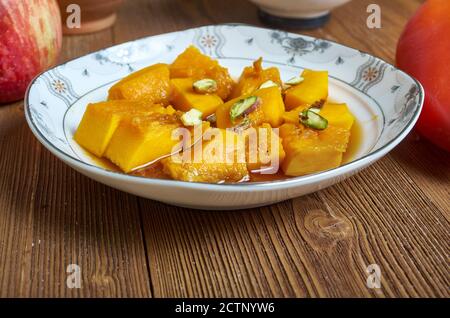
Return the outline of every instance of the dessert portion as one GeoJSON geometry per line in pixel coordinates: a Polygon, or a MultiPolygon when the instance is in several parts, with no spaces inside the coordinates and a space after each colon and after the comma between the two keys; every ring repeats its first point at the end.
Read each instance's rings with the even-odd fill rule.
{"type": "Polygon", "coordinates": [[[283,82],[277,67],[264,68],[262,58],[257,59],[253,64],[244,68],[237,82],[233,81],[227,69],[210,57],[203,54],[194,46],[190,46],[175,59],[172,64],[155,64],[131,74],[113,85],[109,90],[107,101],[89,104],[74,136],[76,142],[94,156],[107,159],[125,173],[136,175],[194,182],[223,183],[260,181],[255,175],[274,175],[278,179],[304,175],[339,167],[352,137],[352,129],[355,119],[345,103],[336,103],[328,100],[328,72],[323,70],[304,70],[295,77],[283,82]]]}

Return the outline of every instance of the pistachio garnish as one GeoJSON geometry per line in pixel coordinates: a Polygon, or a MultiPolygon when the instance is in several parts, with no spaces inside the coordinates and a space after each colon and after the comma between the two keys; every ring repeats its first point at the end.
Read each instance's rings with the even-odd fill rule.
{"type": "Polygon", "coordinates": [[[245,115],[255,110],[258,106],[260,102],[259,98],[256,96],[252,96],[239,100],[233,104],[230,110],[230,117],[232,122],[234,122],[234,120],[242,115],[245,115]]]}
{"type": "Polygon", "coordinates": [[[283,83],[290,86],[292,86],[297,85],[301,83],[302,81],[303,83],[304,78],[300,76],[295,76],[297,77],[294,77],[283,83]]]}
{"type": "Polygon", "coordinates": [[[247,129],[251,127],[251,120],[247,117],[245,117],[244,120],[235,126],[231,128],[231,130],[237,133],[241,133],[247,129]]]}
{"type": "Polygon", "coordinates": [[[193,83],[193,90],[197,93],[204,94],[209,93],[213,93],[217,91],[217,82],[212,79],[206,78],[197,81],[193,83]]]}
{"type": "Polygon", "coordinates": [[[192,108],[192,109],[182,115],[180,118],[184,126],[194,126],[198,125],[202,123],[202,112],[194,108],[192,108]]]}
{"type": "Polygon", "coordinates": [[[309,110],[317,114],[320,112],[320,108],[312,107],[310,107],[309,110]]]}
{"type": "Polygon", "coordinates": [[[205,120],[211,123],[211,124],[215,124],[217,120],[216,115],[217,114],[213,113],[212,114],[206,117],[205,120]]]}
{"type": "Polygon", "coordinates": [[[328,122],[326,118],[323,117],[316,112],[312,110],[310,108],[303,111],[299,114],[299,119],[302,124],[308,127],[319,130],[323,130],[328,127],[328,122]]]}
{"type": "Polygon", "coordinates": [[[267,80],[266,82],[262,83],[259,87],[259,89],[267,88],[272,87],[278,87],[279,85],[273,81],[271,80],[267,80]]]}

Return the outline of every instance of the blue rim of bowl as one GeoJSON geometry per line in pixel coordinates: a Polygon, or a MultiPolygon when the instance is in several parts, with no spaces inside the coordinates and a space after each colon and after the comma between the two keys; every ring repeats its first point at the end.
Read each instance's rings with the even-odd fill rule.
{"type": "MultiPolygon", "coordinates": [[[[413,115],[409,121],[401,131],[387,143],[381,147],[358,158],[335,168],[307,175],[278,180],[259,182],[229,183],[221,183],[221,184],[201,182],[194,182],[166,179],[150,178],[142,176],[130,175],[125,173],[112,171],[83,161],[62,151],[43,135],[36,126],[30,113],[29,96],[30,91],[35,82],[43,74],[70,62],[84,57],[95,52],[89,53],[69,60],[54,66],[36,75],[30,83],[25,93],[24,104],[25,115],[28,125],[35,136],[48,150],[61,160],[62,157],[77,164],[80,164],[93,172],[98,172],[127,180],[131,180],[140,181],[147,184],[182,186],[188,186],[194,188],[211,190],[213,188],[222,189],[225,187],[229,190],[233,189],[235,191],[263,189],[272,186],[289,186],[293,184],[310,181],[312,179],[326,177],[330,174],[342,175],[338,172],[343,172],[347,168],[362,166],[372,157],[382,156],[391,150],[400,143],[413,128],[418,119],[423,107],[425,94],[423,87],[420,82],[413,77],[389,63],[371,54],[339,43],[335,41],[322,39],[323,40],[366,54],[391,67],[413,81],[419,89],[419,99],[418,104],[413,115]]],[[[183,32],[203,27],[226,26],[245,26],[270,31],[276,31],[276,29],[265,28],[241,23],[224,23],[226,24],[207,25],[184,30],[160,34],[163,35],[173,33],[183,32]]],[[[153,37],[149,36],[122,43],[109,47],[109,48],[153,37]]],[[[314,39],[321,39],[310,36],[291,33],[295,35],[308,37],[314,39]]]]}

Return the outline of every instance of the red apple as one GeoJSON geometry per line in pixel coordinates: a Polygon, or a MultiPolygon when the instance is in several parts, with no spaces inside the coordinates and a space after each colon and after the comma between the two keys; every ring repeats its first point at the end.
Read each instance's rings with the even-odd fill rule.
{"type": "Polygon", "coordinates": [[[0,103],[10,102],[22,99],[29,83],[39,73],[56,63],[60,52],[62,39],[60,12],[56,0],[0,0],[0,103]]]}

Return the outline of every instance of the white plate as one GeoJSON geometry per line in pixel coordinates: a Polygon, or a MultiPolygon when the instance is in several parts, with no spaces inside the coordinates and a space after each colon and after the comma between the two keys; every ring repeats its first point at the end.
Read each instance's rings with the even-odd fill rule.
{"type": "Polygon", "coordinates": [[[280,31],[236,24],[208,26],[155,36],[126,43],[84,56],[53,68],[35,78],[28,90],[25,101],[26,118],[31,130],[43,145],[55,155],[73,168],[91,178],[118,189],[144,197],[176,205],[204,209],[236,209],[266,205],[302,195],[325,188],[354,174],[383,156],[398,144],[412,129],[420,113],[424,97],[423,87],[417,81],[388,63],[363,52],[332,42],[280,31]],[[161,62],[169,63],[190,44],[194,44],[205,53],[219,60],[222,65],[228,67],[232,76],[238,76],[243,68],[259,57],[263,57],[265,66],[278,66],[284,80],[298,74],[304,68],[328,70],[330,75],[330,98],[337,101],[346,102],[362,127],[363,141],[353,160],[335,169],[285,180],[260,183],[232,184],[209,184],[145,178],[110,171],[98,166],[73,140],[73,135],[88,103],[106,99],[108,88],[116,81],[132,72],[150,64],[161,62]]]}

